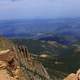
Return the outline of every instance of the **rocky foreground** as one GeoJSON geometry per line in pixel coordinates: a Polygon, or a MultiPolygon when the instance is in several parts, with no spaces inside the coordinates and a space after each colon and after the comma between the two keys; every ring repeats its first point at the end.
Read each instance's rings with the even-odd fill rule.
{"type": "Polygon", "coordinates": [[[80,68],[76,73],[72,73],[65,78],[64,80],[80,80],[80,68]]]}
{"type": "Polygon", "coordinates": [[[54,75],[55,74],[53,77],[53,79],[50,79],[50,77],[48,73],[44,67],[41,63],[41,62],[36,60],[33,56],[33,55],[30,54],[27,48],[28,47],[26,47],[22,45],[15,45],[10,41],[4,38],[0,37],[0,80],[80,80],[80,70],[79,70],[75,73],[71,73],[71,74],[64,78],[64,76],[61,77],[60,75],[64,75],[56,71],[54,71],[54,75]],[[56,74],[58,76],[55,76],[56,74]]]}
{"type": "Polygon", "coordinates": [[[35,60],[30,53],[29,53],[27,48],[21,45],[18,45],[16,46],[9,41],[1,37],[0,40],[0,80],[51,80],[46,70],[42,64],[38,61],[35,60]]]}

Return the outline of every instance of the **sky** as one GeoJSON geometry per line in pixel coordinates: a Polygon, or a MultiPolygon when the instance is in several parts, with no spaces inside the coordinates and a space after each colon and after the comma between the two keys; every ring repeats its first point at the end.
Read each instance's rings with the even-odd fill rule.
{"type": "Polygon", "coordinates": [[[50,19],[57,18],[72,17],[80,17],[80,0],[0,0],[0,20],[4,20],[7,19],[5,20],[12,19],[36,19],[41,18],[39,19],[46,18],[52,18],[50,19]]]}

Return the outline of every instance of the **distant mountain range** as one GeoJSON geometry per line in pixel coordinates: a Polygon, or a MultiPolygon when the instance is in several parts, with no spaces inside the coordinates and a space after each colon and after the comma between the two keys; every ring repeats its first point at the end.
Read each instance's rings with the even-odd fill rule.
{"type": "Polygon", "coordinates": [[[64,44],[67,43],[68,43],[68,44],[80,39],[80,35],[79,37],[80,31],[80,18],[69,18],[65,19],[41,19],[25,20],[10,20],[10,21],[8,20],[0,21],[0,34],[10,38],[27,38],[31,39],[30,38],[34,39],[47,40],[55,40],[64,44]],[[65,42],[61,40],[65,40],[66,38],[66,42],[65,42]]]}

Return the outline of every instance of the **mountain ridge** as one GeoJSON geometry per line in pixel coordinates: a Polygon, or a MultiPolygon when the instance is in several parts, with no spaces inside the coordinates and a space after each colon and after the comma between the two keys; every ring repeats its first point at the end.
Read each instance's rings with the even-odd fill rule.
{"type": "Polygon", "coordinates": [[[2,71],[2,75],[0,72],[0,79],[9,80],[9,79],[12,80],[27,80],[25,79],[29,80],[33,80],[31,79],[35,80],[39,80],[43,79],[46,80],[50,80],[50,78],[46,70],[42,64],[40,64],[42,63],[32,58],[32,56],[28,51],[28,50],[25,46],[19,45],[14,44],[9,41],[8,40],[4,38],[0,38],[0,45],[1,43],[0,47],[1,51],[0,52],[0,71],[2,71]],[[2,45],[3,46],[2,48],[4,49],[1,49],[1,47],[2,45]],[[8,79],[5,77],[8,76],[8,79]],[[4,78],[2,77],[4,74],[4,78]],[[5,48],[6,46],[6,50],[5,48]]]}

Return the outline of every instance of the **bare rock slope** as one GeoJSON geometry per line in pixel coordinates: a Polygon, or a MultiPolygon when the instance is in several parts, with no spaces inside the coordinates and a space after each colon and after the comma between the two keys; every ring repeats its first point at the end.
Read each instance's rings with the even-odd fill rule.
{"type": "Polygon", "coordinates": [[[65,78],[64,80],[80,80],[80,68],[76,73],[72,73],[65,78]]]}
{"type": "Polygon", "coordinates": [[[50,80],[50,78],[46,70],[42,64],[38,61],[36,61],[28,51],[28,49],[24,46],[20,45],[16,45],[16,46],[10,41],[4,38],[0,37],[0,80],[50,80]]]}

